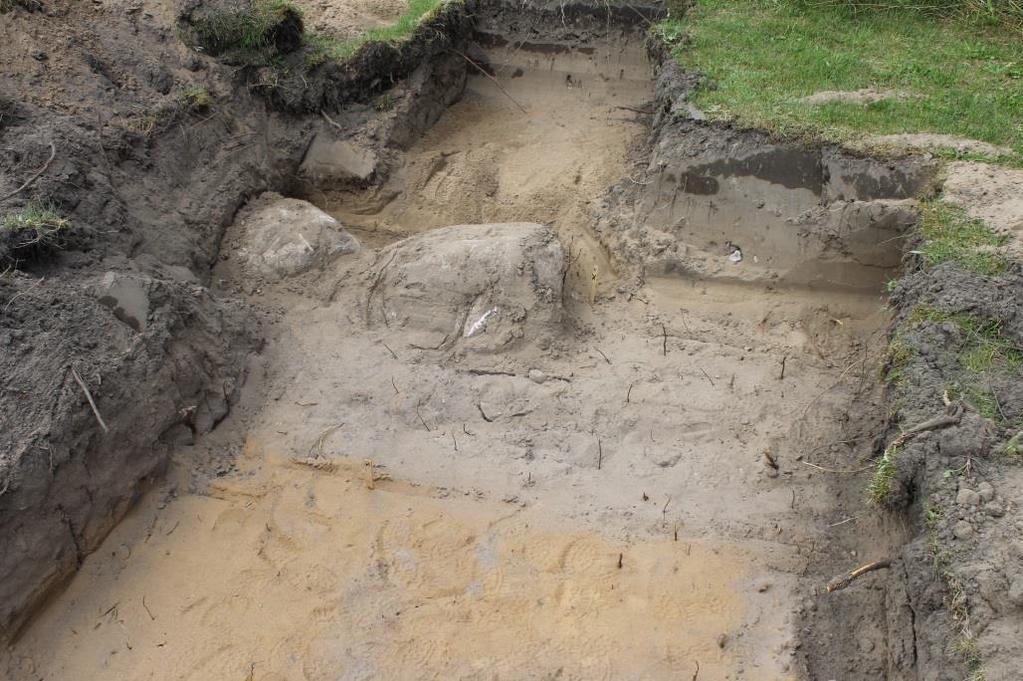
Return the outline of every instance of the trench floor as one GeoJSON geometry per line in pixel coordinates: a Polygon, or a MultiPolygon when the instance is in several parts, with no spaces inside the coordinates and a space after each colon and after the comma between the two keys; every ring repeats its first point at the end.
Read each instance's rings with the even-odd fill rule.
{"type": "MultiPolygon", "coordinates": [[[[865,456],[880,414],[875,371],[885,317],[881,296],[815,289],[782,289],[722,280],[653,279],[625,295],[616,292],[613,262],[587,228],[606,187],[631,172],[626,148],[644,129],[634,113],[650,95],[629,54],[607,55],[622,63],[615,70],[539,55],[507,56],[512,72],[497,70],[505,94],[484,76],[471,77],[468,92],[414,149],[391,184],[370,195],[330,194],[323,202],[371,248],[435,226],[480,221],[537,221],[556,225],[577,259],[567,327],[555,341],[488,356],[416,348],[396,329],[366,327],[359,316],[374,248],[293,281],[253,291],[225,264],[224,286],[243,290],[267,315],[268,345],[254,363],[241,405],[200,444],[176,452],[170,476],[143,499],[11,650],[24,679],[312,681],[347,679],[689,679],[798,679],[799,614],[823,588],[808,571],[820,546],[842,547],[853,564],[885,556],[886,548],[861,541],[870,514],[851,516],[829,481],[856,456],[865,456]],[[585,279],[596,265],[600,274],[595,302],[589,299],[585,279]]],[[[864,621],[857,635],[883,649],[883,634],[864,621]]]]}

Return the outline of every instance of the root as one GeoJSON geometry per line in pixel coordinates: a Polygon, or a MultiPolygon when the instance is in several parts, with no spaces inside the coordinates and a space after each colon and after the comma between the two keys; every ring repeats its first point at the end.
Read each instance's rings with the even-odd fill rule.
{"type": "Polygon", "coordinates": [[[955,402],[947,404],[946,413],[936,416],[908,429],[895,438],[889,446],[889,448],[893,448],[898,447],[922,432],[938,429],[954,425],[959,423],[965,410],[961,402],[955,402]]]}
{"type": "Polygon", "coordinates": [[[290,457],[289,462],[295,465],[309,468],[326,473],[334,473],[337,469],[337,464],[332,461],[323,459],[290,457]]]}
{"type": "Polygon", "coordinates": [[[848,572],[833,578],[826,584],[827,592],[830,593],[847,588],[854,580],[863,575],[873,571],[890,567],[892,561],[888,559],[884,559],[868,563],[856,568],[848,572]]]}
{"type": "Polygon", "coordinates": [[[19,187],[15,190],[7,194],[0,198],[0,201],[5,201],[15,196],[28,187],[39,177],[46,171],[54,159],[56,154],[56,149],[54,143],[51,141],[50,146],[51,152],[49,158],[42,167],[19,187]]]}
{"type": "Polygon", "coordinates": [[[109,432],[109,429],[105,423],[99,412],[95,402],[88,388],[73,365],[71,368],[72,375],[74,379],[78,384],[84,393],[98,423],[104,432],[105,433],[109,432]]]}

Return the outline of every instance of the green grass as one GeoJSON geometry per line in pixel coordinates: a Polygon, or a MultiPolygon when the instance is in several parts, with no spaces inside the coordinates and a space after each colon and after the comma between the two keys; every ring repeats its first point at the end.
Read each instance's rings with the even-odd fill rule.
{"type": "Polygon", "coordinates": [[[1023,372],[1023,354],[1010,337],[1004,335],[1001,321],[965,313],[953,314],[929,305],[919,305],[910,312],[906,321],[911,329],[930,323],[950,323],[957,327],[962,339],[958,350],[959,370],[949,392],[960,397],[972,405],[980,415],[1004,426],[1020,425],[1007,422],[997,396],[991,388],[990,376],[997,373],[1018,376],[1023,372]]]}
{"type": "Polygon", "coordinates": [[[890,498],[897,470],[895,460],[901,451],[900,447],[889,447],[883,453],[867,486],[867,497],[870,502],[879,506],[885,505],[890,498]]]}
{"type": "Polygon", "coordinates": [[[266,61],[276,55],[273,41],[275,28],[290,16],[301,17],[301,10],[290,0],[254,0],[251,4],[235,8],[215,11],[196,19],[193,24],[196,41],[211,55],[234,53],[248,62],[256,63],[266,61]]]}
{"type": "Polygon", "coordinates": [[[904,370],[915,353],[914,349],[901,335],[897,335],[891,341],[886,352],[885,359],[882,365],[883,376],[882,377],[890,383],[897,384],[901,382],[904,370]]]}
{"type": "Polygon", "coordinates": [[[1016,433],[1004,443],[1000,449],[1002,455],[1015,462],[1023,462],[1023,430],[1016,433]]]}
{"type": "Polygon", "coordinates": [[[61,234],[70,229],[71,222],[54,209],[47,206],[31,205],[19,211],[5,216],[0,225],[1,232],[23,236],[27,240],[24,245],[35,243],[45,243],[53,241],[61,234]]]}
{"type": "Polygon", "coordinates": [[[837,6],[791,0],[701,0],[684,18],[669,18],[657,26],[662,37],[676,44],[676,56],[684,67],[705,73],[713,83],[695,93],[693,103],[714,118],[732,119],[744,125],[781,133],[847,143],[862,139],[864,135],[925,132],[952,134],[1011,148],[1010,163],[1023,163],[1023,125],[1018,112],[1023,109],[1023,37],[1019,32],[963,21],[939,20],[913,12],[851,12],[837,6]],[[835,102],[815,106],[800,100],[823,90],[851,91],[864,88],[899,91],[906,98],[867,105],[835,102]]]}
{"type": "Polygon", "coordinates": [[[921,202],[919,232],[925,242],[915,251],[924,259],[926,266],[934,266],[949,261],[954,261],[966,269],[985,275],[995,275],[1004,271],[1009,263],[999,247],[1005,244],[1006,238],[995,233],[983,221],[971,218],[960,208],[939,200],[921,202]]]}
{"type": "Polygon", "coordinates": [[[367,43],[376,42],[395,44],[407,39],[423,21],[434,15],[448,0],[410,0],[408,7],[394,23],[386,26],[373,28],[355,37],[344,39],[324,34],[311,34],[306,41],[312,49],[307,56],[307,63],[311,68],[328,61],[343,62],[350,58],[367,43]]]}
{"type": "Polygon", "coordinates": [[[1019,0],[884,0],[880,3],[875,0],[798,0],[798,5],[828,5],[849,10],[854,13],[864,13],[875,12],[879,8],[915,13],[940,18],[952,18],[1014,29],[1023,28],[1023,3],[1019,0]]]}

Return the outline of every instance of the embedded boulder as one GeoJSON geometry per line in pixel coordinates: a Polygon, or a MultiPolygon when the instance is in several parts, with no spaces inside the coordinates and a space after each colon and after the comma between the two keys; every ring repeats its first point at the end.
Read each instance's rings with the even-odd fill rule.
{"type": "Polygon", "coordinates": [[[282,197],[273,193],[265,193],[240,212],[238,220],[241,224],[239,254],[246,268],[253,274],[272,280],[279,280],[305,272],[317,266],[322,266],[338,255],[355,252],[360,249],[360,244],[337,220],[306,201],[282,197]]]}
{"type": "Polygon", "coordinates": [[[542,225],[529,223],[461,225],[435,230],[394,244],[380,252],[366,308],[367,319],[371,324],[380,323],[418,333],[420,345],[434,347],[462,344],[473,349],[488,350],[502,349],[518,339],[543,333],[561,320],[563,275],[566,267],[564,252],[553,230],[542,225]]]}

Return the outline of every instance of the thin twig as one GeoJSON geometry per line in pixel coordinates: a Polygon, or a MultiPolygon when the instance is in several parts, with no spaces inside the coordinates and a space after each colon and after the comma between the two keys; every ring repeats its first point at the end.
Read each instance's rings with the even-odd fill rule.
{"type": "Polygon", "coordinates": [[[600,354],[603,359],[604,359],[609,366],[613,363],[611,361],[605,353],[598,348],[595,347],[596,352],[600,354]]]}
{"type": "Polygon", "coordinates": [[[712,386],[712,387],[716,387],[713,380],[712,379],[707,373],[704,369],[700,368],[700,370],[703,374],[705,378],[709,381],[712,386]]]}
{"type": "Polygon", "coordinates": [[[109,432],[108,428],[100,414],[93,398],[88,388],[73,365],[71,368],[73,378],[76,381],[83,391],[85,395],[97,421],[104,432],[109,432]]]}
{"type": "Polygon", "coordinates": [[[54,144],[51,140],[50,145],[51,153],[48,159],[43,166],[17,189],[0,198],[0,201],[5,201],[15,196],[29,186],[40,176],[45,172],[55,157],[56,153],[56,149],[54,144]]]}
{"type": "Polygon", "coordinates": [[[873,467],[872,463],[857,469],[834,469],[828,468],[806,461],[801,461],[801,463],[808,466],[827,473],[844,474],[853,474],[865,471],[873,467]]]}
{"type": "Polygon", "coordinates": [[[494,76],[487,72],[484,68],[460,51],[452,49],[451,51],[460,56],[493,82],[505,96],[515,104],[524,114],[528,114],[528,111],[516,100],[507,91],[494,76]]]}
{"type": "Polygon", "coordinates": [[[424,427],[428,431],[426,432],[431,432],[431,428],[427,424],[422,416],[420,411],[421,401],[418,401],[416,407],[416,413],[420,421],[424,427]]]}

